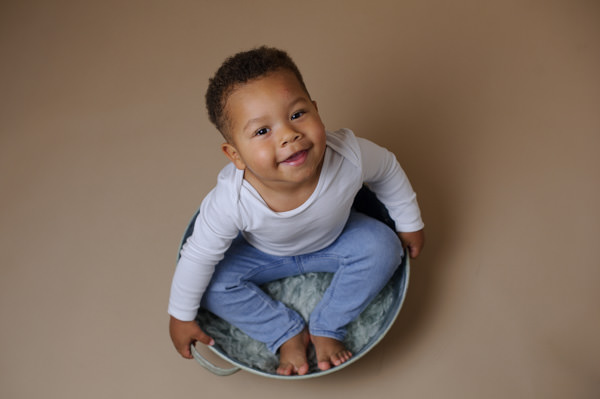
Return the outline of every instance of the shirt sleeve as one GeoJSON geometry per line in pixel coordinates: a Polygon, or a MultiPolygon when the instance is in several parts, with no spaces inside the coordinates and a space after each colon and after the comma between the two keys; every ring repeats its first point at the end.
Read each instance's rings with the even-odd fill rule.
{"type": "Polygon", "coordinates": [[[218,262],[223,259],[224,254],[239,231],[232,217],[225,212],[224,199],[215,188],[204,200],[201,205],[198,216],[195,222],[193,233],[183,245],[174,275],[171,287],[168,313],[179,320],[186,321],[195,320],[202,296],[208,285],[218,262]]]}
{"type": "Polygon", "coordinates": [[[424,227],[415,193],[405,173],[398,162],[394,154],[370,141],[362,138],[357,137],[360,150],[363,173],[363,180],[385,206],[395,223],[397,232],[412,232],[420,230],[424,227]]]}

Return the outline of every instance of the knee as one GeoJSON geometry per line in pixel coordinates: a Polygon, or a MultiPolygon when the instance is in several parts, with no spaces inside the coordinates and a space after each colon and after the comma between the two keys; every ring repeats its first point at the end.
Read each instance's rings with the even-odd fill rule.
{"type": "Polygon", "coordinates": [[[213,311],[216,304],[223,303],[227,301],[226,289],[223,285],[211,283],[207,287],[204,293],[201,300],[201,307],[213,311]]]}
{"type": "Polygon", "coordinates": [[[361,232],[361,245],[363,254],[373,259],[377,259],[376,263],[384,267],[396,267],[402,262],[403,251],[401,242],[396,232],[383,223],[371,218],[365,223],[369,225],[361,232]]]}
{"type": "Polygon", "coordinates": [[[221,310],[226,309],[231,306],[238,307],[244,303],[244,286],[230,282],[219,282],[211,281],[203,294],[201,301],[201,307],[202,307],[218,315],[222,314],[221,310]]]}

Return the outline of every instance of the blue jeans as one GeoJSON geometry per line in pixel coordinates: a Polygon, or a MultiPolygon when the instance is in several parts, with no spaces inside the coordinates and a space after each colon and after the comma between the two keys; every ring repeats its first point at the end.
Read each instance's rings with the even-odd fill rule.
{"type": "Polygon", "coordinates": [[[273,256],[260,251],[247,243],[241,235],[236,238],[222,260],[218,265],[202,300],[201,306],[239,328],[251,337],[265,343],[271,352],[276,352],[279,346],[305,329],[305,320],[296,312],[268,296],[259,286],[268,282],[295,275],[311,272],[334,272],[332,282],[309,317],[309,331],[312,335],[330,337],[343,341],[346,332],[345,326],[357,317],[385,285],[400,264],[403,252],[400,240],[395,232],[383,223],[353,210],[341,235],[328,247],[316,252],[297,256],[273,256]]]}

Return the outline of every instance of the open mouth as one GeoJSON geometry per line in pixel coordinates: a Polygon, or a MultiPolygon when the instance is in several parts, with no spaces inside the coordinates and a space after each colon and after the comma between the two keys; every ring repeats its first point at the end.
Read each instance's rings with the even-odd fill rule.
{"type": "Polygon", "coordinates": [[[303,163],[307,157],[308,153],[308,151],[307,150],[303,150],[293,154],[289,157],[280,163],[293,166],[298,165],[303,163]]]}

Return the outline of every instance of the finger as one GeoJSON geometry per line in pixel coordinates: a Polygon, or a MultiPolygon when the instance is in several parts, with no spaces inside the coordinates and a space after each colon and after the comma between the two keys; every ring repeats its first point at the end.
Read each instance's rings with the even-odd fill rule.
{"type": "Polygon", "coordinates": [[[213,341],[215,340],[203,332],[201,330],[194,338],[198,341],[206,345],[213,346],[215,342],[213,341]]]}
{"type": "Polygon", "coordinates": [[[182,357],[186,358],[187,359],[192,359],[193,357],[191,352],[190,345],[194,345],[193,344],[193,342],[189,345],[185,345],[178,349],[178,351],[182,357]]]}
{"type": "Polygon", "coordinates": [[[409,245],[409,249],[410,257],[413,259],[417,258],[420,253],[420,249],[418,247],[410,246],[409,245]]]}
{"type": "Polygon", "coordinates": [[[413,250],[409,242],[402,241],[402,246],[405,253],[405,255],[407,255],[413,258],[413,250]]]}

